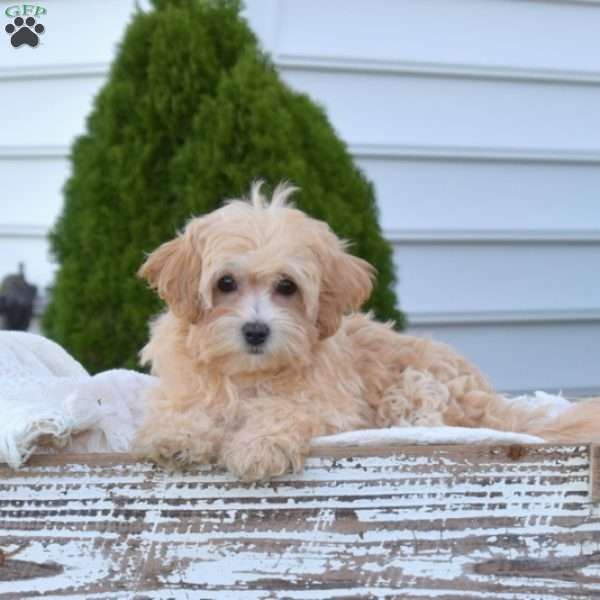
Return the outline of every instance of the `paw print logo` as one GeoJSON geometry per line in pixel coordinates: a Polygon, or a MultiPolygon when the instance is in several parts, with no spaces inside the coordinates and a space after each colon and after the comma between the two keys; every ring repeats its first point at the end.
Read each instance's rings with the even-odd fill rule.
{"type": "Polygon", "coordinates": [[[36,20],[30,16],[25,20],[21,17],[16,17],[12,24],[6,25],[5,30],[7,34],[11,35],[10,39],[12,46],[16,48],[25,44],[35,48],[39,42],[39,34],[42,34],[46,30],[42,24],[36,24],[36,20]]]}

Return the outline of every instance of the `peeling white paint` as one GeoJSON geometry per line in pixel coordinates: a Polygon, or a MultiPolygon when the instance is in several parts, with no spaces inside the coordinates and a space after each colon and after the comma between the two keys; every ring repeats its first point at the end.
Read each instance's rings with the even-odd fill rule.
{"type": "Polygon", "coordinates": [[[5,551],[18,550],[15,560],[61,564],[64,573],[16,581],[0,581],[0,600],[21,600],[19,594],[35,592],[62,599],[132,599],[134,595],[106,589],[117,581],[146,582],[139,596],[156,599],[199,598],[245,600],[281,598],[321,600],[348,597],[349,588],[313,584],[339,572],[341,578],[356,577],[351,593],[378,598],[385,596],[435,598],[450,595],[476,600],[567,600],[571,591],[600,590],[598,563],[575,569],[584,583],[562,579],[549,570],[545,578],[504,574],[501,578],[473,567],[496,560],[554,560],[589,556],[600,551],[600,521],[589,503],[589,458],[586,451],[572,447],[537,448],[534,456],[510,463],[483,456],[461,461],[458,451],[418,455],[399,452],[396,456],[343,459],[310,458],[305,474],[285,476],[271,486],[241,484],[229,475],[200,468],[197,472],[168,474],[143,465],[36,467],[0,479],[0,545],[5,551]],[[277,595],[262,585],[283,580],[292,586],[277,595]],[[512,591],[490,591],[490,581],[512,591]],[[11,545],[1,545],[11,535],[11,545]],[[531,588],[546,590],[538,595],[531,588]],[[199,589],[182,589],[183,584],[199,589]]]}

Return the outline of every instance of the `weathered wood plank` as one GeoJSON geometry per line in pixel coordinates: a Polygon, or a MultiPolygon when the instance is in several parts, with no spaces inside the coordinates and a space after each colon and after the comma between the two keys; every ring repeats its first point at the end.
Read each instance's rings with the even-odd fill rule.
{"type": "Polygon", "coordinates": [[[600,444],[593,444],[590,449],[591,457],[591,500],[595,503],[600,503],[600,444]]]}
{"type": "Polygon", "coordinates": [[[184,473],[168,473],[126,455],[37,456],[18,473],[0,464],[0,600],[44,597],[69,600],[95,598],[250,600],[279,598],[300,599],[389,599],[484,600],[554,600],[600,598],[600,507],[592,505],[592,470],[597,468],[597,448],[567,445],[450,447],[314,448],[304,474],[285,476],[268,485],[244,484],[215,467],[199,467],[184,473]]]}

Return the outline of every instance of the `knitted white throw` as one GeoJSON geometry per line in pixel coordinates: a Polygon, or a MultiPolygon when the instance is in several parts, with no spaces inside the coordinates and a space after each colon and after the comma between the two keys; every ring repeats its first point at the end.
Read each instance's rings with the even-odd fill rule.
{"type": "MultiPolygon", "coordinates": [[[[145,404],[143,398],[145,390],[156,384],[156,378],[133,371],[113,370],[90,376],[80,364],[54,342],[33,334],[17,332],[0,332],[0,460],[15,468],[23,464],[36,449],[52,447],[72,452],[126,452],[143,417],[145,404]]],[[[523,443],[542,442],[540,438],[522,434],[501,432],[485,429],[471,429],[447,427],[409,427],[358,431],[315,439],[312,444],[365,445],[388,443],[427,444],[481,443],[523,443]]],[[[535,396],[514,398],[519,402],[552,402],[560,413],[569,403],[564,398],[537,392],[535,396]]]]}

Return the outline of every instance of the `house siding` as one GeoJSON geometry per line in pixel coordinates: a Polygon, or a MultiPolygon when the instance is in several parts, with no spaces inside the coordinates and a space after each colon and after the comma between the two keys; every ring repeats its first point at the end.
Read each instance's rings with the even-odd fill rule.
{"type": "MultiPolygon", "coordinates": [[[[328,0],[248,0],[247,17],[284,78],[292,87],[307,92],[323,106],[360,166],[375,183],[383,228],[395,247],[399,295],[413,332],[449,342],[480,365],[497,387],[507,390],[543,389],[582,393],[600,389],[600,35],[600,2],[557,0],[328,0]]],[[[52,0],[43,19],[46,29],[41,47],[14,49],[5,40],[0,51],[0,108],[4,117],[0,138],[0,177],[4,187],[0,204],[0,274],[14,271],[19,260],[25,261],[28,278],[43,288],[51,283],[53,270],[47,254],[46,234],[61,208],[61,188],[69,172],[68,153],[73,138],[82,131],[92,100],[103,80],[134,3],[121,0],[87,0],[74,11],[72,0],[52,0]]]]}

